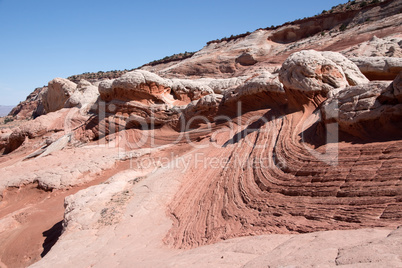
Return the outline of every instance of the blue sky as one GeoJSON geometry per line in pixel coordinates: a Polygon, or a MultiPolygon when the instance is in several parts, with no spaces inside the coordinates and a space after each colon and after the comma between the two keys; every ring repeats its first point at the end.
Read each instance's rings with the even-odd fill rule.
{"type": "Polygon", "coordinates": [[[303,1],[286,0],[268,1],[205,0],[201,1],[139,1],[117,0],[112,1],[74,0],[67,1],[55,0],[0,0],[0,105],[16,105],[37,87],[45,85],[54,77],[64,77],[85,72],[131,69],[151,61],[180,52],[200,50],[210,40],[238,34],[273,25],[277,25],[300,18],[312,16],[345,1],[339,0],[319,1],[321,0],[303,1]]]}

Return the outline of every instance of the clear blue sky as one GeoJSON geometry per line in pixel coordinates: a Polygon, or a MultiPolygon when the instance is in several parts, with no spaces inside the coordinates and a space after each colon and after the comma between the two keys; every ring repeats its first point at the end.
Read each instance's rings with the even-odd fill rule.
{"type": "Polygon", "coordinates": [[[300,18],[312,16],[345,1],[339,0],[310,0],[301,1],[293,0],[259,1],[255,0],[241,1],[233,0],[173,1],[140,1],[118,0],[111,1],[95,0],[0,0],[0,105],[16,105],[37,87],[45,85],[54,77],[64,77],[85,72],[91,72],[126,69],[132,69],[150,61],[176,53],[199,50],[210,40],[238,34],[273,25],[277,25],[300,18]]]}

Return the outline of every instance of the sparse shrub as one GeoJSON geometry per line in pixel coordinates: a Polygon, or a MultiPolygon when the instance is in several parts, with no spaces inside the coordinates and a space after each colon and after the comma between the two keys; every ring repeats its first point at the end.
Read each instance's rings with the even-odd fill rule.
{"type": "Polygon", "coordinates": [[[345,23],[341,25],[339,29],[341,31],[345,31],[347,27],[347,26],[345,23]]]}
{"type": "Polygon", "coordinates": [[[367,2],[366,1],[362,1],[359,6],[362,7],[363,7],[367,6],[367,2]]]}
{"type": "Polygon", "coordinates": [[[14,119],[13,117],[9,117],[9,116],[4,119],[4,124],[6,124],[15,120],[14,119]]]}

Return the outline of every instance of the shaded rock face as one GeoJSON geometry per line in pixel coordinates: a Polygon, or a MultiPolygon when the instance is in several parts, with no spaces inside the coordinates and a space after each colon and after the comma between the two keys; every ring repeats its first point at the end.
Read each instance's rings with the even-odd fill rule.
{"type": "Polygon", "coordinates": [[[390,90],[395,97],[399,102],[400,103],[402,103],[402,73],[401,71],[395,79],[390,86],[389,90],[390,90]]]}
{"type": "Polygon", "coordinates": [[[373,82],[352,87],[346,87],[337,91],[332,92],[331,96],[324,104],[321,108],[326,121],[335,120],[339,125],[340,129],[345,132],[362,139],[378,139],[382,140],[397,139],[402,136],[402,104],[399,91],[395,90],[400,84],[400,75],[390,86],[388,82],[373,82]]]}
{"type": "Polygon", "coordinates": [[[247,53],[244,53],[237,58],[236,59],[236,63],[238,63],[244,66],[247,66],[256,64],[257,62],[251,54],[247,53]]]}
{"type": "Polygon", "coordinates": [[[63,108],[66,102],[73,94],[76,89],[77,85],[69,80],[61,78],[56,78],[49,82],[47,90],[43,96],[43,103],[45,110],[47,113],[56,111],[63,108]]]}
{"type": "Polygon", "coordinates": [[[26,119],[35,118],[41,115],[46,114],[43,103],[43,94],[47,91],[47,87],[40,87],[42,88],[37,88],[27,97],[25,101],[21,102],[20,104],[13,108],[9,114],[9,115],[14,117],[17,119],[26,119]]]}

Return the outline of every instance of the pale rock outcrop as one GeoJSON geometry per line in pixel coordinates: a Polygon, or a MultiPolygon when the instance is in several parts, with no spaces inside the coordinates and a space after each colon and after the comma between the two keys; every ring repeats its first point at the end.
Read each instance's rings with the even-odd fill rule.
{"type": "Polygon", "coordinates": [[[364,83],[368,81],[359,71],[354,64],[339,53],[333,52],[320,52],[312,50],[307,50],[293,53],[283,64],[279,72],[279,79],[283,84],[289,100],[289,105],[295,107],[309,103],[313,103],[316,107],[325,100],[329,92],[337,88],[343,88],[349,85],[355,85],[360,83],[364,83]]]}
{"type": "Polygon", "coordinates": [[[244,66],[247,66],[256,64],[258,61],[254,59],[253,55],[249,53],[245,52],[246,53],[242,53],[237,59],[236,57],[236,63],[238,63],[244,66]]]}
{"type": "Polygon", "coordinates": [[[9,135],[5,147],[5,153],[9,153],[13,151],[19,147],[28,139],[33,139],[44,135],[51,132],[62,132],[60,131],[70,132],[76,127],[82,124],[88,119],[88,117],[77,112],[77,107],[72,109],[62,109],[58,111],[41,116],[32,121],[28,121],[18,127],[12,129],[12,133],[6,135],[9,135]]]}
{"type": "Polygon", "coordinates": [[[82,79],[78,82],[77,87],[77,89],[80,89],[85,88],[93,85],[92,84],[92,83],[84,79],[82,79]]]}
{"type": "Polygon", "coordinates": [[[245,82],[245,83],[239,86],[234,89],[230,90],[224,92],[224,101],[227,102],[237,101],[242,97],[255,95],[259,93],[267,92],[274,92],[286,94],[281,83],[278,78],[278,76],[270,73],[271,72],[263,71],[245,82]]]}
{"type": "Polygon", "coordinates": [[[128,170],[117,174],[101,184],[80,191],[74,195],[68,196],[65,200],[65,213],[63,225],[65,231],[70,232],[78,230],[98,229],[102,227],[118,223],[123,214],[123,210],[126,204],[130,199],[133,194],[130,191],[133,185],[143,178],[143,174],[137,171],[132,170],[128,170]]]}
{"type": "Polygon", "coordinates": [[[204,96],[214,93],[213,89],[208,85],[208,81],[193,80],[179,79],[172,79],[173,84],[172,85],[172,89],[176,97],[180,100],[187,101],[191,101],[199,99],[204,96]]]}
{"type": "Polygon", "coordinates": [[[66,108],[70,108],[75,107],[87,109],[97,101],[99,95],[99,91],[97,87],[93,85],[89,82],[85,80],[81,80],[77,85],[77,89],[66,102],[64,106],[66,108]]]}
{"type": "MultiPolygon", "coordinates": [[[[118,158],[119,150],[116,148],[110,148],[106,149],[99,146],[83,146],[85,147],[75,148],[67,150],[55,150],[46,156],[33,158],[23,161],[18,162],[8,166],[0,167],[0,172],[2,175],[2,180],[0,180],[0,198],[2,192],[8,187],[17,187],[32,183],[37,183],[40,188],[45,190],[62,189],[77,185],[83,184],[96,179],[103,170],[112,168],[115,164],[118,158]]],[[[55,146],[59,148],[68,141],[68,136],[64,136],[56,142],[55,146]]]]}
{"type": "Polygon", "coordinates": [[[232,78],[222,79],[202,78],[193,80],[187,79],[172,79],[173,84],[172,87],[174,94],[183,100],[191,100],[189,101],[197,100],[204,96],[214,93],[217,94],[221,94],[225,91],[232,88],[242,84],[246,79],[246,77],[236,77],[232,78]]]}
{"type": "Polygon", "coordinates": [[[45,150],[39,157],[43,157],[55,152],[62,150],[63,148],[67,146],[67,144],[71,141],[72,135],[72,133],[70,133],[63,136],[54,142],[49,145],[45,150]]]}
{"type": "Polygon", "coordinates": [[[115,99],[126,101],[135,100],[140,102],[144,102],[148,104],[159,103],[164,103],[163,98],[170,94],[170,89],[172,84],[170,80],[164,79],[155,74],[141,70],[137,70],[125,74],[119,78],[113,81],[110,86],[110,81],[102,82],[99,86],[99,91],[101,99],[105,101],[109,101],[115,99]]]}
{"type": "Polygon", "coordinates": [[[258,72],[253,74],[253,76],[242,84],[233,89],[227,90],[223,93],[222,107],[221,111],[226,114],[238,113],[238,109],[240,109],[244,112],[260,109],[278,107],[287,103],[287,97],[282,84],[278,78],[278,74],[273,74],[265,70],[259,70],[258,72]]]}
{"type": "MultiPolygon", "coordinates": [[[[227,115],[237,111],[237,104],[240,104],[244,112],[246,110],[254,110],[263,107],[268,108],[266,107],[278,106],[286,103],[286,96],[282,84],[278,81],[278,76],[266,71],[261,71],[261,72],[253,75],[253,77],[235,87],[229,87],[225,90],[221,90],[222,94],[218,94],[214,93],[207,95],[196,101],[190,102],[183,111],[186,122],[190,120],[194,121],[193,117],[198,116],[203,116],[209,121],[213,121],[218,112],[227,115]]],[[[217,84],[224,81],[226,82],[230,79],[213,80],[217,84]]],[[[206,121],[201,120],[197,120],[201,123],[206,121]]]]}
{"type": "Polygon", "coordinates": [[[401,266],[402,254],[400,249],[402,234],[402,226],[399,226],[397,229],[392,231],[383,239],[379,238],[368,242],[357,245],[346,246],[338,250],[338,255],[335,261],[337,266],[356,266],[359,264],[364,264],[367,268],[369,264],[373,264],[373,267],[378,266],[397,267],[401,266]]]}
{"type": "MultiPolygon", "coordinates": [[[[223,94],[224,91],[234,88],[244,83],[248,78],[247,76],[240,76],[238,77],[229,78],[223,79],[212,79],[208,82],[208,86],[212,89],[214,93],[219,94],[223,94]]],[[[200,79],[201,82],[205,79],[200,79]]]]}
{"type": "Polygon", "coordinates": [[[329,51],[325,51],[320,53],[326,58],[331,60],[341,67],[350,86],[354,86],[359,84],[368,83],[369,81],[361,72],[357,66],[350,60],[336,52],[329,51]]]}
{"type": "Polygon", "coordinates": [[[214,117],[217,115],[218,109],[223,97],[221,94],[210,94],[188,104],[184,110],[183,109],[182,116],[180,122],[182,129],[185,124],[187,128],[193,128],[197,126],[202,123],[206,123],[214,121],[214,117]]]}
{"type": "Polygon", "coordinates": [[[77,85],[69,80],[62,78],[56,78],[49,82],[47,90],[43,95],[43,102],[45,110],[47,113],[56,111],[62,109],[65,105],[66,101],[72,96],[76,89],[77,85]]]}
{"type": "Polygon", "coordinates": [[[176,100],[183,101],[187,103],[213,93],[221,94],[225,90],[238,86],[246,80],[246,77],[239,77],[223,79],[202,78],[193,80],[189,79],[165,79],[153,73],[143,70],[136,70],[126,74],[115,80],[108,80],[102,81],[99,85],[99,91],[101,99],[105,101],[110,101],[114,99],[126,101],[134,101],[143,102],[149,104],[173,104],[176,100]]]}
{"type": "Polygon", "coordinates": [[[393,80],[398,74],[402,69],[402,58],[394,57],[355,57],[351,59],[359,68],[362,73],[371,80],[393,80]]]}
{"type": "Polygon", "coordinates": [[[398,36],[392,35],[390,36],[381,38],[374,36],[370,40],[357,44],[340,52],[348,58],[357,57],[402,57],[402,38],[398,36]]]}
{"type": "Polygon", "coordinates": [[[7,146],[9,138],[12,132],[12,130],[10,129],[1,129],[0,132],[0,152],[7,146]]]}
{"type": "Polygon", "coordinates": [[[24,160],[26,160],[37,157],[43,157],[55,152],[62,150],[65,147],[70,143],[72,137],[72,133],[69,133],[54,141],[52,139],[48,139],[45,141],[45,145],[43,146],[39,149],[25,157],[24,160]]]}
{"type": "MultiPolygon", "coordinates": [[[[108,102],[106,106],[106,112],[110,114],[116,114],[120,120],[120,124],[124,124],[126,128],[130,128],[141,125],[143,126],[151,124],[156,125],[161,125],[168,124],[174,122],[177,116],[177,112],[173,109],[172,110],[173,105],[163,104],[155,104],[151,106],[138,102],[134,101],[126,102],[117,100],[113,100],[108,102]]],[[[113,118],[112,121],[116,121],[113,118]]]]}
{"type": "Polygon", "coordinates": [[[102,100],[110,100],[113,98],[113,94],[112,85],[115,79],[111,79],[113,80],[104,80],[99,83],[98,88],[99,93],[102,100]]]}
{"type": "Polygon", "coordinates": [[[330,98],[325,102],[321,108],[325,122],[337,122],[341,130],[352,135],[363,139],[368,138],[385,139],[402,137],[402,103],[397,99],[397,95],[394,95],[394,87],[387,82],[376,81],[352,87],[348,87],[332,92],[330,98]]]}

